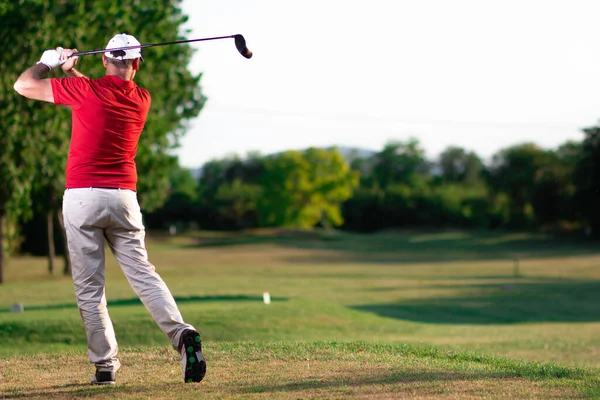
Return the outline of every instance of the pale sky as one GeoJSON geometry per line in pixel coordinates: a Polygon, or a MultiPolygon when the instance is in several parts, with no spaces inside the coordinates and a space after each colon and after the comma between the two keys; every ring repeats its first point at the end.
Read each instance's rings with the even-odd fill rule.
{"type": "Polygon", "coordinates": [[[419,139],[428,156],[434,158],[448,145],[458,145],[487,158],[503,147],[529,141],[546,148],[554,148],[568,140],[583,139],[582,128],[598,124],[600,120],[600,1],[596,0],[344,0],[306,0],[299,2],[268,0],[183,0],[183,12],[189,16],[190,39],[242,33],[254,55],[249,61],[237,53],[232,39],[191,43],[198,50],[189,69],[203,73],[201,83],[208,100],[199,117],[193,120],[176,153],[183,167],[198,167],[207,161],[234,153],[243,156],[251,150],[264,154],[290,149],[337,145],[379,150],[390,140],[419,139]]]}

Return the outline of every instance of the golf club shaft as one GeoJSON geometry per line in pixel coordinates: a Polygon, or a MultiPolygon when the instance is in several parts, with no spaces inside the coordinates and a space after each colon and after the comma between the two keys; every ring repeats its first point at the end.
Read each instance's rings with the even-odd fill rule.
{"type": "Polygon", "coordinates": [[[73,56],[80,56],[92,54],[103,53],[109,51],[116,51],[133,49],[138,48],[145,48],[149,47],[169,45],[203,41],[215,40],[222,39],[233,38],[237,35],[227,35],[229,36],[212,37],[208,38],[204,38],[184,40],[146,44],[118,48],[114,48],[109,50],[104,49],[100,49],[87,51],[73,53],[72,57],[73,56]]]}

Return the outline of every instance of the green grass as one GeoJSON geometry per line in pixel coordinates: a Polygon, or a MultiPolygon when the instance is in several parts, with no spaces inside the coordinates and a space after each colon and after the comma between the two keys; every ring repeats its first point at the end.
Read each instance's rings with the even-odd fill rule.
{"type": "Polygon", "coordinates": [[[176,356],[168,349],[160,347],[131,348],[123,351],[121,357],[123,367],[118,377],[119,384],[114,387],[91,387],[84,383],[89,376],[84,354],[73,352],[39,356],[34,364],[27,356],[18,356],[10,358],[10,367],[0,362],[0,372],[5,376],[0,382],[0,388],[3,398],[95,398],[146,399],[242,398],[259,399],[317,398],[442,398],[448,399],[501,398],[545,399],[596,397],[600,395],[598,375],[584,369],[465,353],[458,353],[431,348],[417,348],[406,345],[385,345],[360,342],[349,343],[292,341],[244,342],[210,342],[206,351],[209,370],[201,385],[181,384],[176,356]],[[65,373],[57,374],[50,371],[58,362],[65,373]],[[37,384],[32,385],[30,376],[38,376],[37,384]]]}
{"type": "MultiPolygon", "coordinates": [[[[172,237],[151,235],[148,242],[150,258],[176,298],[185,320],[197,326],[213,356],[229,347],[249,342],[257,353],[279,346],[288,349],[315,346],[331,350],[332,357],[343,359],[352,346],[364,346],[366,355],[379,351],[415,356],[413,374],[427,376],[424,360],[443,359],[451,370],[464,362],[477,370],[475,375],[487,382],[498,377],[481,371],[512,364],[509,379],[541,380],[540,370],[567,371],[565,377],[551,375],[549,387],[568,387],[578,393],[593,394],[600,360],[600,252],[594,244],[534,234],[459,232],[426,233],[390,232],[372,235],[316,232],[261,231],[245,233],[201,233],[172,237]],[[273,303],[264,305],[261,293],[270,292],[273,303]]],[[[6,282],[0,289],[0,360],[26,357],[33,353],[85,355],[85,333],[75,304],[71,278],[47,275],[43,258],[22,257],[10,260],[6,282]],[[8,313],[11,303],[24,303],[25,313],[8,313]]],[[[137,299],[111,255],[107,253],[107,296],[120,347],[124,352],[143,345],[166,349],[169,343],[137,299]]],[[[237,350],[222,362],[242,364],[248,360],[237,350]]],[[[293,386],[280,388],[275,392],[308,390],[293,386]]],[[[243,395],[245,388],[224,395],[243,395]]],[[[359,366],[347,364],[349,375],[359,366]]],[[[452,384],[449,393],[459,393],[452,384]]],[[[271,392],[255,389],[254,394],[271,392]]],[[[289,362],[291,354],[281,354],[289,362]]]]}

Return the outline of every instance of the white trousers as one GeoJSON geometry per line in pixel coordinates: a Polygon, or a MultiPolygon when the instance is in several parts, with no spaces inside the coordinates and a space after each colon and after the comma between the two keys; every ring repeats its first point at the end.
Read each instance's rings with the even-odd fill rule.
{"type": "Polygon", "coordinates": [[[117,357],[118,347],[113,326],[108,313],[105,292],[105,255],[104,244],[105,240],[133,289],[158,325],[171,341],[174,349],[178,350],[181,333],[186,329],[196,329],[192,326],[185,323],[170,291],[149,260],[145,246],[145,230],[136,193],[130,190],[90,188],[65,190],[63,201],[63,213],[71,261],[74,286],[79,311],[85,326],[90,360],[101,371],[117,371],[121,365],[117,357]]]}

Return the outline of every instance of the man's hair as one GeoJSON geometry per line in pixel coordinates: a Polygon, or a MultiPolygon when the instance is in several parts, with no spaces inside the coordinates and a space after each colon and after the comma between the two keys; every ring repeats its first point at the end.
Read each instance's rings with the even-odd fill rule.
{"type": "Polygon", "coordinates": [[[116,66],[120,69],[129,69],[133,64],[135,60],[136,59],[127,59],[121,60],[113,58],[107,57],[106,58],[106,59],[108,63],[116,66]]]}

